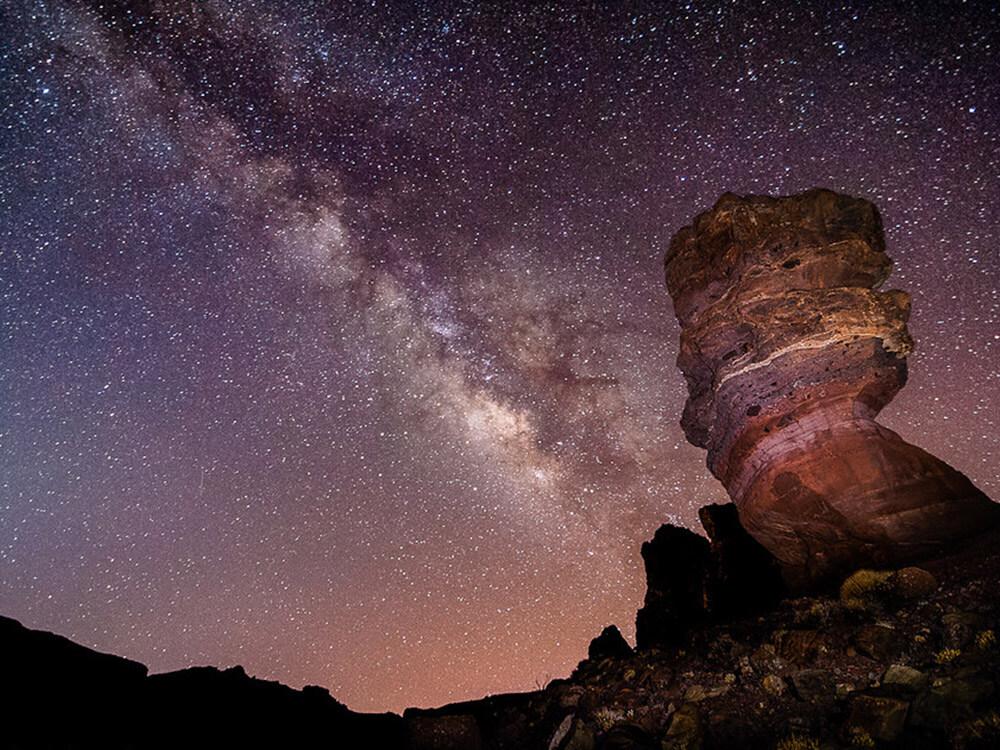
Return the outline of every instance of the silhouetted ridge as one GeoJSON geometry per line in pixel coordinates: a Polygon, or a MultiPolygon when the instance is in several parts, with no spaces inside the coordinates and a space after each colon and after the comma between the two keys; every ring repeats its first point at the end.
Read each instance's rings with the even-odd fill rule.
{"type": "Polygon", "coordinates": [[[351,712],[321,687],[307,687],[299,691],[277,683],[249,677],[240,666],[221,671],[213,667],[199,667],[150,676],[143,664],[91,650],[54,634],[29,630],[13,619],[0,617],[0,656],[3,666],[0,699],[4,717],[0,748],[59,750],[73,748],[273,748],[278,747],[369,748],[401,746],[403,733],[402,720],[393,714],[368,715],[351,712]]]}

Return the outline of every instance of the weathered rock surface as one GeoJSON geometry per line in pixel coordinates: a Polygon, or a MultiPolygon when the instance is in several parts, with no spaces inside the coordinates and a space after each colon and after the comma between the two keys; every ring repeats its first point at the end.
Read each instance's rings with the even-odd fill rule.
{"type": "Polygon", "coordinates": [[[708,450],[708,467],[725,485],[747,530],[780,560],[788,582],[801,587],[866,564],[890,564],[938,553],[953,542],[1000,525],[1000,509],[959,472],[873,420],[907,380],[906,358],[914,346],[906,327],[910,299],[904,291],[876,291],[889,275],[891,262],[885,253],[881,218],[873,204],[820,189],[785,198],[726,195],[673,237],[665,261],[666,281],[682,331],[678,362],[690,390],[681,423],[690,442],[708,450]]]}

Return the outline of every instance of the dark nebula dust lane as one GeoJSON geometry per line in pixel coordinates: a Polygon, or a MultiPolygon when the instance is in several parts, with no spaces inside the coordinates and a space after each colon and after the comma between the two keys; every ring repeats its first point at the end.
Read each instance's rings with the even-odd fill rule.
{"type": "Polygon", "coordinates": [[[968,474],[987,494],[999,495],[1000,290],[1000,10],[987,4],[765,2],[572,4],[225,2],[6,2],[0,9],[0,613],[163,670],[198,664],[230,665],[295,686],[320,683],[355,710],[395,710],[524,689],[569,672],[604,625],[616,622],[630,638],[644,588],[639,547],[665,521],[697,527],[696,508],[727,498],[677,424],[687,391],[675,366],[677,327],[663,283],[662,257],[672,234],[724,192],[788,194],[819,185],[872,200],[881,209],[895,270],[888,283],[913,295],[911,382],[882,415],[888,425],[968,474]]]}

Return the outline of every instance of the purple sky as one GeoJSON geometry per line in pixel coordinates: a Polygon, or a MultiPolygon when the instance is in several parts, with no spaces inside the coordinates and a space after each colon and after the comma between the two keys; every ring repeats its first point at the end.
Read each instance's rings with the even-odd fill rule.
{"type": "Polygon", "coordinates": [[[674,363],[678,332],[662,280],[662,259],[671,235],[724,192],[788,194],[819,185],[873,200],[882,212],[895,270],[888,283],[913,295],[911,383],[884,412],[883,422],[953,464],[997,498],[1000,406],[1000,12],[989,4],[744,2],[543,4],[423,3],[203,2],[94,3],[8,2],[0,10],[0,613],[162,669],[242,663],[251,674],[297,686],[320,683],[355,710],[394,710],[522,689],[568,674],[602,626],[616,622],[629,637],[645,589],[639,547],[665,521],[695,526],[697,507],[726,497],[677,426],[686,391],[674,363]]]}

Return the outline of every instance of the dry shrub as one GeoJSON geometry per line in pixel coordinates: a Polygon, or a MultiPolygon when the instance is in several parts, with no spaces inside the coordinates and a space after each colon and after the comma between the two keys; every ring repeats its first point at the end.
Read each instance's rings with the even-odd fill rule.
{"type": "Polygon", "coordinates": [[[815,739],[801,735],[794,734],[777,743],[775,750],[819,750],[819,742],[815,739]]]}
{"type": "Polygon", "coordinates": [[[860,569],[847,578],[840,587],[840,602],[846,610],[858,613],[875,613],[883,610],[886,602],[893,592],[893,573],[886,571],[878,571],[866,569],[860,569]]]}
{"type": "Polygon", "coordinates": [[[996,646],[996,637],[994,631],[989,628],[978,633],[975,640],[977,648],[983,651],[989,650],[996,646]]]}
{"type": "Polygon", "coordinates": [[[973,718],[961,724],[954,733],[952,747],[958,750],[992,750],[1000,746],[1000,712],[993,710],[981,716],[973,718]]]}
{"type": "Polygon", "coordinates": [[[950,663],[961,655],[961,651],[953,648],[945,648],[935,654],[935,661],[940,665],[945,665],[950,663]]]}

